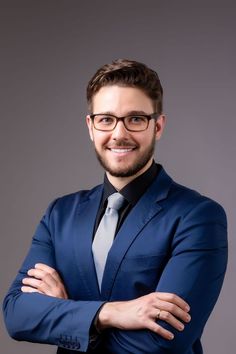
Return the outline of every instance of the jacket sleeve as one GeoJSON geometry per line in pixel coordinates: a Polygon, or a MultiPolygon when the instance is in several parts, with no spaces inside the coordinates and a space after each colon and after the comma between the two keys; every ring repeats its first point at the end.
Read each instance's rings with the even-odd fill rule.
{"type": "Polygon", "coordinates": [[[120,354],[132,353],[139,354],[143,353],[164,354],[168,353],[173,354],[202,353],[201,349],[195,350],[200,344],[200,338],[205,324],[218,298],[222,285],[226,269],[227,261],[227,232],[226,217],[224,211],[221,206],[210,200],[206,199],[186,213],[181,219],[178,227],[172,241],[172,252],[160,279],[157,286],[156,291],[173,293],[177,294],[188,302],[191,308],[190,313],[192,318],[190,323],[186,325],[183,332],[179,332],[163,321],[159,321],[162,326],[173,332],[175,336],[173,340],[169,341],[147,330],[137,331],[124,331],[115,329],[108,332],[106,338],[107,348],[112,352],[113,347],[120,348],[116,352],[120,354]]]}
{"type": "Polygon", "coordinates": [[[89,333],[92,322],[97,312],[103,303],[99,301],[82,301],[66,300],[48,296],[37,293],[24,293],[21,291],[22,279],[27,276],[27,271],[39,262],[44,263],[56,269],[53,244],[51,237],[51,230],[53,226],[50,222],[50,216],[56,201],[49,206],[45,215],[42,219],[34,235],[30,249],[18,273],[3,302],[3,309],[6,326],[10,336],[17,340],[51,344],[66,348],[70,348],[75,350],[86,351],[89,343],[89,333]]]}

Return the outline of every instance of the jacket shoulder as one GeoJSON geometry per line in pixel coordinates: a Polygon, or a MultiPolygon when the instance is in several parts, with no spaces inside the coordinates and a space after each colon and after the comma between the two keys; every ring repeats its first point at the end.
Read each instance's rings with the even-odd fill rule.
{"type": "Polygon", "coordinates": [[[224,210],[223,206],[216,201],[209,197],[195,190],[180,184],[172,180],[172,185],[170,191],[170,198],[175,201],[178,206],[183,212],[184,216],[195,211],[199,214],[207,218],[211,216],[219,221],[226,226],[227,223],[225,210],[224,210]]]}
{"type": "Polygon", "coordinates": [[[82,190],[72,193],[61,196],[53,200],[49,205],[47,209],[46,214],[50,217],[51,213],[57,211],[64,212],[70,210],[72,211],[73,209],[78,207],[78,205],[83,203],[90,199],[92,200],[97,194],[102,192],[103,188],[103,187],[102,183],[89,190],[82,190]]]}

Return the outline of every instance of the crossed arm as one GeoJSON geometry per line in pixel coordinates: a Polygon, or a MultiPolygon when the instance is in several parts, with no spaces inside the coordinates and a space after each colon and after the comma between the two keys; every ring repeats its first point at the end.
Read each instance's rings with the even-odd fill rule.
{"type": "Polygon", "coordinates": [[[189,212],[183,219],[179,226],[172,243],[173,248],[171,257],[166,265],[158,282],[155,292],[130,301],[104,303],[100,301],[77,301],[68,299],[65,287],[56,270],[57,265],[54,259],[54,252],[51,242],[51,237],[46,216],[41,223],[36,233],[29,253],[4,302],[5,321],[10,334],[14,339],[53,344],[67,348],[75,343],[75,350],[86,351],[88,346],[88,334],[95,315],[100,310],[98,317],[98,326],[101,330],[108,329],[102,333],[106,347],[111,353],[115,347],[119,353],[142,353],[146,352],[158,354],[169,352],[173,354],[185,353],[195,346],[195,342],[200,338],[202,331],[218,297],[223,280],[227,262],[227,244],[225,216],[221,208],[214,204],[204,202],[189,212]],[[189,307],[180,297],[184,298],[191,307],[191,320],[189,324],[189,307]],[[39,259],[45,265],[39,264],[34,266],[39,259]]]}
{"type": "MultiPolygon", "coordinates": [[[[109,302],[104,304],[101,309],[98,316],[96,326],[99,331],[109,328],[116,328],[124,330],[133,330],[148,329],[168,340],[172,340],[174,336],[172,332],[164,328],[157,323],[157,319],[165,321],[178,331],[184,331],[184,323],[188,323],[191,319],[189,313],[190,307],[185,301],[178,296],[173,294],[161,292],[155,292],[130,301],[114,302],[109,302]]],[[[37,292],[46,295],[63,299],[68,299],[67,293],[64,285],[59,275],[55,269],[44,264],[40,263],[35,265],[35,268],[30,269],[27,273],[30,276],[23,279],[23,285],[21,288],[22,292],[29,293],[37,292]]]]}

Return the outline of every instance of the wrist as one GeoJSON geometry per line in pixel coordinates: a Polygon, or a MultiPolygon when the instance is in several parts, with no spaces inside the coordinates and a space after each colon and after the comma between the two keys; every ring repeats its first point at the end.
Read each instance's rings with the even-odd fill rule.
{"type": "Polygon", "coordinates": [[[97,317],[96,325],[96,329],[97,327],[98,331],[101,331],[107,328],[114,327],[114,325],[112,322],[112,317],[114,320],[114,314],[113,316],[114,311],[114,307],[115,303],[113,302],[114,303],[109,302],[111,303],[105,303],[101,309],[97,317]]]}

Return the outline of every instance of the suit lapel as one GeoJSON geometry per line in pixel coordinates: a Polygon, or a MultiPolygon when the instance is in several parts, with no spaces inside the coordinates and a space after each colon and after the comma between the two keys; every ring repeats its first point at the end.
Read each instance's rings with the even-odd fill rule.
{"type": "Polygon", "coordinates": [[[172,181],[170,177],[165,172],[162,168],[158,176],[146,192],[131,211],[124,222],[117,235],[109,252],[104,272],[101,292],[102,298],[109,299],[115,279],[121,263],[128,249],[141,231],[150,220],[161,211],[162,207],[159,202],[167,197],[172,181]]]}
{"type": "Polygon", "coordinates": [[[74,249],[76,256],[77,263],[81,281],[83,282],[82,287],[84,291],[85,298],[88,298],[88,300],[100,300],[100,293],[97,281],[96,272],[93,259],[92,250],[93,231],[97,213],[102,195],[103,189],[100,185],[90,196],[80,203],[78,209],[76,217],[76,223],[74,235],[74,249]]]}

